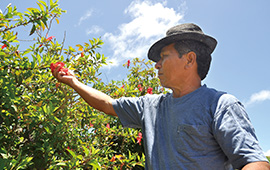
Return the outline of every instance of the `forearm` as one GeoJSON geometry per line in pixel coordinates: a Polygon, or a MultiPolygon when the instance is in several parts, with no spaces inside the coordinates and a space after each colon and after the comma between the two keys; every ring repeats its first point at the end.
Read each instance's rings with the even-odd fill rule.
{"type": "Polygon", "coordinates": [[[267,162],[252,162],[254,163],[250,163],[246,165],[241,169],[243,170],[270,170],[270,164],[267,162]]]}
{"type": "Polygon", "coordinates": [[[113,99],[109,96],[102,92],[88,86],[80,82],[76,79],[74,79],[74,80],[70,86],[85,100],[88,104],[94,108],[103,112],[109,115],[116,116],[117,116],[112,105],[112,101],[113,99]]]}

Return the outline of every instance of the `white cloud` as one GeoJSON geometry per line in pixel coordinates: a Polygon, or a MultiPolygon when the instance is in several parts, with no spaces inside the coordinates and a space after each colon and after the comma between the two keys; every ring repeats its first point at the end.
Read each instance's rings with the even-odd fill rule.
{"type": "Polygon", "coordinates": [[[97,34],[103,31],[103,29],[99,26],[96,25],[92,26],[93,27],[87,29],[86,32],[87,35],[93,34],[97,34]]]}
{"type": "Polygon", "coordinates": [[[270,150],[269,150],[263,154],[265,154],[265,156],[270,156],[270,150]]]}
{"type": "Polygon", "coordinates": [[[246,106],[259,102],[265,101],[266,100],[270,100],[270,91],[268,90],[263,90],[257,93],[252,94],[249,100],[247,100],[249,101],[245,103],[246,106]]]}
{"type": "Polygon", "coordinates": [[[140,1],[138,0],[133,2],[125,9],[124,13],[131,16],[132,20],[130,22],[119,25],[117,34],[107,32],[103,37],[105,44],[109,44],[110,48],[113,52],[108,61],[113,61],[114,65],[112,66],[117,66],[127,60],[137,57],[145,57],[150,46],[152,44],[157,40],[164,36],[167,30],[171,27],[175,25],[180,23],[183,18],[183,14],[176,11],[172,8],[166,7],[166,3],[152,3],[148,1],[140,1]]]}
{"type": "Polygon", "coordinates": [[[81,23],[91,17],[91,16],[93,12],[93,10],[89,10],[81,17],[80,18],[78,24],[78,26],[82,24],[81,23]]]}

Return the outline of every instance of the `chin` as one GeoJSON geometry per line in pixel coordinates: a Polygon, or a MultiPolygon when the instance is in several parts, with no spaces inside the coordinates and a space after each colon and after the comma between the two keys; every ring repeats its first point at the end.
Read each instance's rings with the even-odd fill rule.
{"type": "Polygon", "coordinates": [[[167,88],[168,88],[165,83],[161,82],[160,81],[161,86],[167,88]]]}
{"type": "Polygon", "coordinates": [[[160,83],[162,87],[169,88],[167,84],[166,86],[166,82],[163,80],[159,79],[160,83]]]}

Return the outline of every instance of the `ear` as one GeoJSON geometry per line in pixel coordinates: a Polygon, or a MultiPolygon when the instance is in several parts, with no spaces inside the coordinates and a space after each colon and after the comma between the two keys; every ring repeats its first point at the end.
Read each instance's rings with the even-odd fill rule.
{"type": "Polygon", "coordinates": [[[194,66],[195,66],[196,62],[196,57],[197,57],[195,52],[191,51],[192,52],[188,52],[185,56],[186,60],[186,63],[185,68],[188,69],[194,66]]]}

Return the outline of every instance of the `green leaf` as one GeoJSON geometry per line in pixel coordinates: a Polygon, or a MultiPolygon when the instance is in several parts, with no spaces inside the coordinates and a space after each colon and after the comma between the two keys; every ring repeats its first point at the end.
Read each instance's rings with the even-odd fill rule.
{"type": "Polygon", "coordinates": [[[16,35],[12,35],[14,36],[10,36],[7,40],[8,42],[12,42],[16,39],[16,35]]]}
{"type": "Polygon", "coordinates": [[[23,159],[22,162],[18,165],[18,169],[25,168],[25,166],[34,158],[32,157],[27,157],[23,159]]]}
{"type": "Polygon", "coordinates": [[[38,53],[37,56],[36,56],[39,64],[40,62],[41,64],[41,57],[38,53]]]}
{"type": "Polygon", "coordinates": [[[47,6],[46,2],[42,1],[43,0],[38,0],[38,2],[39,2],[45,6],[46,8],[47,6]]]}
{"type": "Polygon", "coordinates": [[[59,119],[55,116],[53,116],[53,118],[56,122],[60,123],[62,121],[59,119]]]}
{"type": "Polygon", "coordinates": [[[40,20],[36,20],[35,23],[37,23],[40,27],[41,25],[41,21],[40,20]]]}
{"type": "Polygon", "coordinates": [[[25,55],[29,53],[30,51],[31,53],[31,51],[27,49],[28,50],[26,50],[21,54],[24,55],[25,55]]]}
{"type": "Polygon", "coordinates": [[[101,57],[100,53],[97,53],[96,56],[96,57],[98,61],[101,57]]]}
{"type": "Polygon", "coordinates": [[[77,158],[80,160],[84,159],[83,158],[83,156],[81,155],[77,155],[77,158]]]}
{"type": "MultiPolygon", "coordinates": [[[[58,6],[58,4],[56,3],[54,3],[50,6],[51,8],[52,9],[58,6]]],[[[55,12],[57,12],[56,10],[55,12]]]]}
{"type": "Polygon", "coordinates": [[[101,168],[100,164],[95,160],[93,158],[90,162],[89,160],[89,165],[93,166],[93,168],[94,170],[101,169],[101,168]]]}
{"type": "Polygon", "coordinates": [[[53,0],[50,0],[50,9],[52,9],[52,7],[51,7],[53,4],[53,0]]]}
{"type": "Polygon", "coordinates": [[[49,128],[48,127],[44,127],[44,128],[48,134],[51,134],[51,132],[49,128]]]}
{"type": "Polygon", "coordinates": [[[91,150],[92,148],[92,154],[94,155],[100,151],[100,149],[95,149],[92,145],[91,150]]]}
{"type": "Polygon", "coordinates": [[[35,32],[36,28],[37,27],[33,24],[32,28],[29,35],[30,36],[35,32]]]}
{"type": "Polygon", "coordinates": [[[77,44],[76,46],[82,49],[83,49],[83,46],[81,44],[77,44]]]}
{"type": "Polygon", "coordinates": [[[28,10],[32,12],[34,16],[35,16],[39,15],[39,11],[40,12],[37,8],[27,8],[28,10]]]}
{"type": "Polygon", "coordinates": [[[5,56],[5,53],[4,52],[0,52],[0,56],[5,56]]]}
{"type": "Polygon", "coordinates": [[[90,150],[84,146],[82,146],[84,150],[84,151],[86,158],[89,154],[90,156],[90,150]]]}
{"type": "Polygon", "coordinates": [[[55,108],[53,105],[53,104],[50,100],[48,107],[48,113],[52,113],[55,108]]]}
{"type": "Polygon", "coordinates": [[[47,106],[45,105],[43,106],[42,107],[43,111],[45,114],[48,113],[47,106]]]}
{"type": "Polygon", "coordinates": [[[76,156],[75,152],[71,151],[73,150],[67,149],[66,149],[72,156],[72,157],[76,159],[77,156],[76,156]]]}
{"type": "Polygon", "coordinates": [[[57,166],[67,166],[66,163],[62,162],[60,162],[55,165],[57,166]]]}
{"type": "Polygon", "coordinates": [[[38,2],[37,3],[42,11],[44,11],[44,8],[42,4],[38,2]]]}

